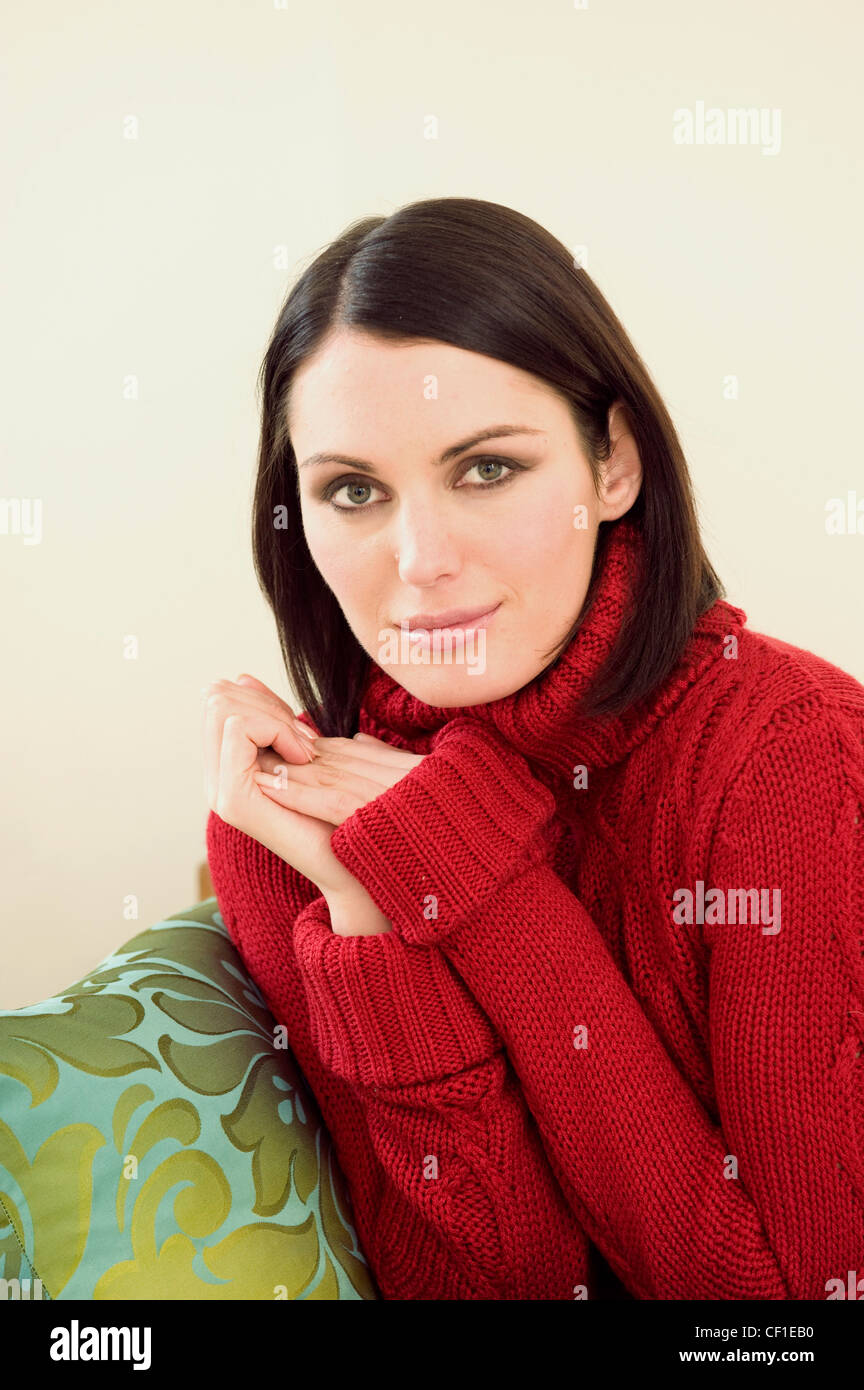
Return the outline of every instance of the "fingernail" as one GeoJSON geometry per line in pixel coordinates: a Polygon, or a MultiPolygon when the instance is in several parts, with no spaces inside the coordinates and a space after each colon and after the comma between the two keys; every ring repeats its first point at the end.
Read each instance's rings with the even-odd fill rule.
{"type": "Polygon", "coordinates": [[[304,724],[299,721],[295,721],[294,728],[296,732],[301,734],[310,741],[314,741],[318,736],[304,724]]]}

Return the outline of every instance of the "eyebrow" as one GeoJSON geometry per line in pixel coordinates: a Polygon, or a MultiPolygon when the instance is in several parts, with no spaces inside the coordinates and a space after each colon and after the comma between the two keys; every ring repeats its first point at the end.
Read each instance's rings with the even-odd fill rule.
{"type": "MultiPolygon", "coordinates": [[[[433,464],[437,466],[441,466],[477,444],[490,439],[525,434],[538,435],[546,432],[536,428],[519,425],[497,424],[486,428],[447,448],[433,464]]],[[[372,474],[377,475],[378,469],[370,462],[337,453],[323,451],[312,454],[298,466],[302,468],[333,462],[372,474]]]]}

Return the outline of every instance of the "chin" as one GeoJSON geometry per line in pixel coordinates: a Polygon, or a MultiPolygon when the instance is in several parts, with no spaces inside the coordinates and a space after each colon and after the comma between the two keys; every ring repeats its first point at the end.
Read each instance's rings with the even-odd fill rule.
{"type": "Polygon", "coordinates": [[[456,708],[489,703],[513,693],[521,684],[495,678],[489,670],[479,670],[474,675],[464,666],[439,665],[434,667],[406,666],[392,667],[389,672],[399,684],[418,700],[433,707],[456,708]]]}

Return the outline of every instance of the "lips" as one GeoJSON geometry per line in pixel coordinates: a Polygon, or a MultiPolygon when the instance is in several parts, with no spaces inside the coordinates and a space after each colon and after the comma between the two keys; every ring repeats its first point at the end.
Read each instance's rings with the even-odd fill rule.
{"type": "Polygon", "coordinates": [[[448,610],[438,615],[421,613],[402,620],[399,625],[410,630],[432,630],[462,626],[479,619],[491,616],[501,604],[499,603],[470,609],[458,609],[448,610]]]}

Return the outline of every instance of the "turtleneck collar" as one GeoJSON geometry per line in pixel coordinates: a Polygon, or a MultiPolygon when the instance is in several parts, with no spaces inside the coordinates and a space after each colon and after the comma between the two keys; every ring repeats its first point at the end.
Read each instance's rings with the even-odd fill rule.
{"type": "Polygon", "coordinates": [[[417,753],[430,752],[432,735],[453,719],[465,716],[487,722],[536,767],[571,778],[575,761],[594,767],[609,766],[625,757],[676,704],[707,667],[722,657],[724,636],[737,633],[747,619],[745,611],[719,599],[698,621],[676,668],[649,696],[619,715],[588,718],[580,710],[581,699],[612,647],[633,597],[642,547],[642,531],[625,517],[612,525],[592,598],[574,636],[556,661],[518,691],[489,703],[460,707],[434,707],[414,697],[377,663],[370,662],[361,716],[360,730],[410,748],[417,753]]]}

